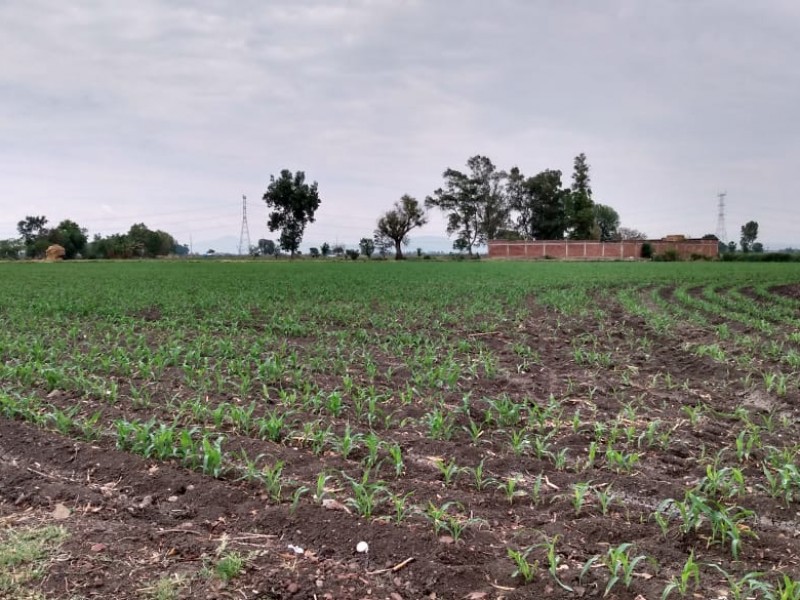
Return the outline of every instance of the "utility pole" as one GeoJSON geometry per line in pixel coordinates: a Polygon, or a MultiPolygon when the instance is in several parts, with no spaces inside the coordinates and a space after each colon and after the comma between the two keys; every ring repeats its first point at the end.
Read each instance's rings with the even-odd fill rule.
{"type": "Polygon", "coordinates": [[[243,247],[245,254],[249,254],[251,245],[250,242],[249,228],[247,218],[247,203],[246,196],[242,195],[242,219],[240,237],[238,249],[238,254],[243,255],[243,247]]]}
{"type": "Polygon", "coordinates": [[[725,201],[727,193],[721,191],[718,195],[718,219],[716,233],[717,238],[722,242],[727,243],[728,239],[725,220],[725,201]]]}

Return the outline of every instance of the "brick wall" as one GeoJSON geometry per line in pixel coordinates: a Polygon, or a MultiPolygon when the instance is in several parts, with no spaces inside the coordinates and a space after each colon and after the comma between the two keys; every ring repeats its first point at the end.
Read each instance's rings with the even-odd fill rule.
{"type": "MultiPolygon", "coordinates": [[[[518,258],[541,259],[547,257],[561,259],[583,259],[600,260],[605,259],[614,260],[640,258],[642,245],[646,242],[638,241],[606,242],[590,241],[513,241],[493,240],[488,243],[489,258],[518,258]]],[[[674,249],[682,259],[689,258],[693,254],[714,258],[718,257],[718,242],[714,240],[692,240],[676,241],[648,240],[655,256],[674,249]]]]}

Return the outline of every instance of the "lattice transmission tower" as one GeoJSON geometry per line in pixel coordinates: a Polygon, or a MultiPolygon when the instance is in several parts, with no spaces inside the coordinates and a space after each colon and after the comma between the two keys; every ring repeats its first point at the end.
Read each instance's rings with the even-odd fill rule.
{"type": "Polygon", "coordinates": [[[721,191],[718,195],[718,217],[716,233],[717,238],[721,241],[727,243],[728,240],[725,219],[725,201],[727,193],[721,191]]]}
{"type": "Polygon", "coordinates": [[[249,229],[247,217],[247,200],[245,194],[242,197],[242,219],[240,236],[238,250],[238,254],[242,256],[244,248],[244,254],[249,254],[251,245],[250,240],[249,229]]]}

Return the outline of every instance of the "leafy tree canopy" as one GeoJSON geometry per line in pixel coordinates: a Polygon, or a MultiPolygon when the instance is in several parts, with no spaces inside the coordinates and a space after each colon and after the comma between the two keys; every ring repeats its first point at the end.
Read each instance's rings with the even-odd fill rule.
{"type": "Polygon", "coordinates": [[[646,240],[648,236],[645,233],[633,228],[623,227],[618,227],[618,238],[621,240],[634,240],[641,241],[646,240]]]}
{"type": "Polygon", "coordinates": [[[34,242],[36,238],[47,234],[46,225],[48,221],[46,217],[42,215],[43,216],[27,216],[17,224],[17,229],[20,234],[23,242],[26,246],[34,242]]]}
{"type": "Polygon", "coordinates": [[[457,235],[454,247],[467,250],[470,255],[474,246],[484,244],[487,240],[495,238],[498,231],[506,228],[509,216],[509,206],[505,194],[504,181],[507,175],[497,169],[489,158],[477,155],[467,161],[469,172],[465,173],[449,168],[443,173],[445,184],[425,200],[425,206],[438,208],[447,214],[448,223],[447,228],[448,235],[457,235]]]}
{"type": "Polygon", "coordinates": [[[359,246],[361,253],[370,259],[375,250],[375,244],[373,239],[364,237],[359,242],[359,246]]]}
{"type": "Polygon", "coordinates": [[[575,158],[571,189],[567,199],[567,223],[570,239],[584,240],[597,238],[597,232],[594,205],[590,183],[589,167],[585,154],[581,153],[575,158]]]}
{"type": "Polygon", "coordinates": [[[265,256],[270,256],[274,255],[276,250],[276,246],[274,241],[269,239],[262,239],[264,238],[258,240],[258,250],[260,255],[265,256]]]}
{"type": "Polygon", "coordinates": [[[320,204],[317,183],[307,184],[305,178],[305,174],[302,170],[292,174],[289,170],[283,169],[278,178],[271,176],[267,191],[263,194],[263,199],[269,208],[274,209],[269,215],[268,226],[271,232],[280,230],[279,246],[293,257],[298,252],[305,228],[308,223],[314,222],[314,215],[320,204]]]}
{"type": "Polygon", "coordinates": [[[563,189],[561,180],[562,174],[560,170],[545,170],[530,178],[525,181],[524,187],[528,196],[530,219],[525,231],[531,239],[550,240],[558,240],[563,239],[567,225],[565,208],[568,191],[563,189]]]}
{"type": "Polygon", "coordinates": [[[60,245],[65,249],[65,258],[71,259],[84,253],[88,241],[87,234],[87,230],[71,220],[64,220],[55,228],[50,231],[48,235],[49,242],[60,245]]]}
{"type": "Polygon", "coordinates": [[[741,232],[740,245],[743,252],[749,252],[753,244],[756,240],[758,236],[758,230],[759,226],[756,221],[750,221],[741,227],[741,232]]]}
{"type": "Polygon", "coordinates": [[[601,204],[594,204],[594,217],[597,228],[598,237],[600,241],[612,241],[618,239],[618,232],[620,221],[620,217],[616,210],[609,206],[601,204]]]}
{"type": "Polygon", "coordinates": [[[375,236],[376,246],[386,246],[390,240],[394,244],[396,260],[403,260],[402,245],[408,245],[409,241],[408,235],[410,231],[425,224],[427,220],[424,210],[416,199],[408,195],[403,195],[399,201],[395,203],[394,208],[383,215],[378,221],[375,236]]]}

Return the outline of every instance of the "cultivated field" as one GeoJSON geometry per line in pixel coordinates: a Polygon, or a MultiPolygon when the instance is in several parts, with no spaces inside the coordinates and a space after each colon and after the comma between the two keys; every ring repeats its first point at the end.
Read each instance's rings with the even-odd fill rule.
{"type": "Polygon", "coordinates": [[[506,599],[539,598],[727,598],[800,599],[800,470],[796,464],[800,450],[800,266],[794,264],[670,263],[574,263],[245,261],[240,262],[0,264],[0,597],[23,598],[506,599]]]}

